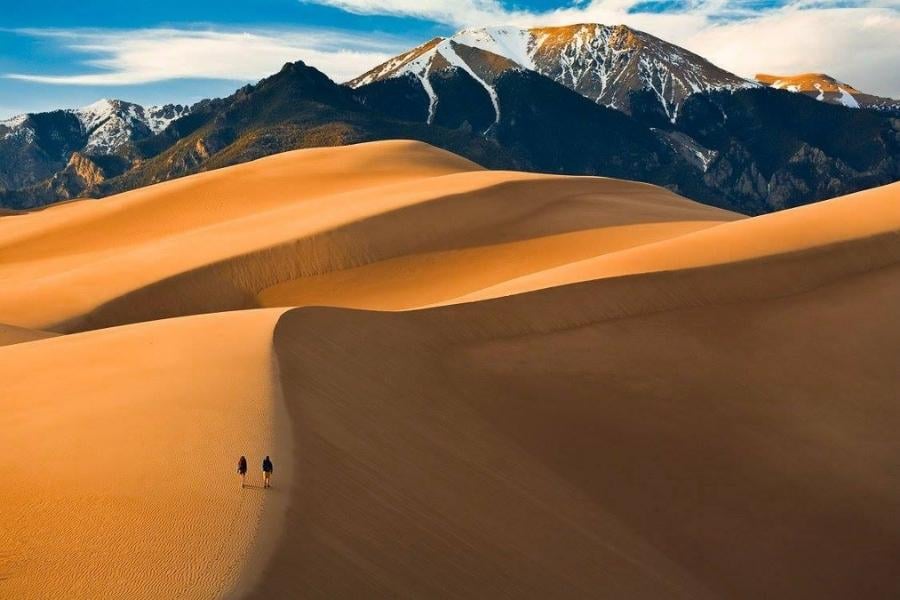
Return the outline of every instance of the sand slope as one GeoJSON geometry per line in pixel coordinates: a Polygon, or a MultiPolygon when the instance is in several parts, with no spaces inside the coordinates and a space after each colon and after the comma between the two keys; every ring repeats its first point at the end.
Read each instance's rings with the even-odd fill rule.
{"type": "Polygon", "coordinates": [[[239,489],[235,463],[242,452],[250,458],[254,483],[260,483],[258,463],[266,452],[279,456],[283,483],[289,474],[288,436],[275,443],[276,419],[284,414],[271,356],[271,335],[279,310],[201,316],[55,338],[0,348],[0,426],[7,451],[0,457],[4,481],[0,494],[4,523],[0,531],[0,594],[5,598],[100,598],[219,597],[241,585],[251,585],[256,556],[265,561],[266,545],[256,543],[269,527],[279,531],[279,504],[287,500],[282,490],[239,489]]]}
{"type": "MultiPolygon", "coordinates": [[[[534,251],[516,250],[520,254],[543,255],[546,237],[594,230],[597,235],[554,242],[555,259],[521,264],[469,283],[471,268],[453,270],[458,283],[446,289],[452,297],[523,274],[616,249],[736,219],[738,215],[691,202],[654,186],[599,178],[572,178],[477,170],[472,164],[418,142],[388,142],[333,149],[291,152],[93,202],[78,202],[44,211],[0,220],[0,322],[59,331],[81,330],[186,314],[250,308],[266,304],[300,304],[293,288],[264,293],[278,284],[311,278],[320,290],[328,284],[315,277],[398,258],[412,257],[410,265],[427,264],[435,253],[485,247],[485,262],[503,260],[490,246],[536,240],[534,251]],[[597,230],[644,225],[627,236],[613,232],[607,241],[597,230]]],[[[355,285],[364,287],[381,274],[377,271],[357,273],[355,285]]],[[[429,303],[445,297],[432,291],[429,303]]],[[[406,306],[420,302],[412,296],[406,306]]],[[[480,260],[478,251],[469,260],[480,260]]]]}
{"type": "Polygon", "coordinates": [[[499,284],[459,298],[455,301],[471,301],[600,278],[657,271],[682,269],[786,255],[800,251],[840,244],[847,241],[886,235],[896,235],[900,229],[900,182],[893,184],[806,206],[696,231],[684,236],[672,236],[657,243],[643,244],[620,252],[610,253],[505,281],[499,284]]]}
{"type": "Polygon", "coordinates": [[[493,172],[419,143],[393,142],[289,153],[116,196],[0,218],[0,426],[6,442],[0,491],[0,598],[298,597],[894,599],[900,595],[899,404],[900,184],[754,219],[696,204],[654,186],[617,180],[493,172]],[[275,490],[239,489],[234,462],[246,452],[256,477],[261,456],[270,452],[277,463],[275,490]],[[43,339],[44,330],[78,333],[43,339]]]}
{"type": "Polygon", "coordinates": [[[299,309],[282,318],[276,331],[276,343],[293,424],[297,465],[287,530],[255,598],[286,592],[299,597],[543,597],[894,598],[900,591],[895,559],[900,551],[900,477],[894,465],[900,452],[897,359],[900,243],[893,239],[894,265],[785,296],[785,282],[816,261],[766,265],[771,277],[749,265],[701,270],[686,278],[667,273],[601,281],[497,300],[410,313],[354,313],[329,309],[299,309]]]}

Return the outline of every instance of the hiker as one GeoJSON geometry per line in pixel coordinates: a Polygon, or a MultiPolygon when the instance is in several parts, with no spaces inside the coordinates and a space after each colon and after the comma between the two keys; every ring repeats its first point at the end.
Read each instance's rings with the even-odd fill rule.
{"type": "Polygon", "coordinates": [[[241,487],[244,488],[245,486],[245,479],[248,468],[248,465],[246,457],[242,455],[238,462],[237,472],[241,477],[241,487]]]}
{"type": "Polygon", "coordinates": [[[271,475],[273,471],[273,464],[268,456],[266,456],[262,463],[262,467],[264,479],[264,487],[267,488],[271,487],[270,482],[271,475]]]}

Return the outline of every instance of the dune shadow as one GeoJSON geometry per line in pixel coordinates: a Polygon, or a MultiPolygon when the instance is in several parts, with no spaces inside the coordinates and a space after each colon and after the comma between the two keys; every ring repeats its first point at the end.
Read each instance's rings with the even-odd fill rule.
{"type": "Polygon", "coordinates": [[[284,239],[269,247],[251,250],[172,275],[112,298],[82,315],[53,324],[49,329],[69,333],[182,316],[262,307],[256,294],[279,283],[351,269],[412,254],[446,251],[508,243],[599,228],[662,222],[668,219],[717,220],[722,218],[717,209],[690,203],[664,218],[651,212],[634,217],[616,210],[624,198],[637,202],[657,188],[646,184],[613,192],[597,188],[593,180],[578,178],[564,181],[550,176],[541,180],[503,181],[468,191],[446,193],[421,204],[399,207],[380,214],[370,214],[350,222],[336,222],[328,230],[303,232],[298,239],[284,239]],[[484,219],[481,226],[472,228],[472,219],[484,219]],[[460,218],[447,218],[448,209],[460,218]]]}

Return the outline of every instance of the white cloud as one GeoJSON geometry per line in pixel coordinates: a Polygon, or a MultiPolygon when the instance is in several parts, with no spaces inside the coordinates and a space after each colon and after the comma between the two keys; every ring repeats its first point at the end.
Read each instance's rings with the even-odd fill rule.
{"type": "Polygon", "coordinates": [[[583,0],[558,9],[539,12],[505,9],[497,0],[300,0],[305,2],[328,5],[361,14],[382,14],[419,17],[457,27],[509,24],[527,26],[593,22],[612,24],[623,23],[694,51],[722,67],[747,77],[759,72],[790,74],[811,71],[825,72],[871,93],[900,97],[900,3],[896,0],[859,0],[852,2],[829,0],[790,0],[781,6],[766,9],[752,8],[740,0],[688,0],[686,9],[658,14],[629,11],[639,4],[639,0],[583,0]]]}
{"type": "Polygon", "coordinates": [[[866,92],[900,98],[900,19],[893,11],[875,8],[806,10],[789,8],[756,19],[707,28],[691,36],[685,43],[692,50],[708,57],[725,68],[741,73],[769,72],[776,74],[788,74],[804,72],[825,72],[866,92]]]}
{"type": "Polygon", "coordinates": [[[18,30],[21,34],[55,39],[66,48],[89,57],[83,62],[91,70],[82,73],[59,75],[8,73],[4,77],[48,84],[73,85],[127,85],[188,78],[222,79],[252,81],[277,71],[284,63],[301,60],[321,70],[337,81],[345,81],[387,59],[406,45],[395,40],[361,36],[323,30],[234,32],[226,31],[199,31],[179,29],[107,30],[39,30],[18,30]]]}
{"type": "MultiPolygon", "coordinates": [[[[579,0],[557,9],[539,12],[504,8],[498,0],[300,0],[309,3],[328,5],[361,14],[382,14],[417,17],[455,27],[507,24],[526,26],[564,24],[581,22],[624,23],[687,48],[729,70],[749,78],[758,72],[789,74],[810,71],[823,71],[871,93],[900,97],[900,5],[897,0],[859,0],[851,6],[831,0],[789,0],[786,5],[765,10],[749,9],[743,0],[688,0],[685,10],[663,13],[629,12],[640,0],[579,0]]],[[[12,73],[5,77],[52,84],[87,85],[125,85],[184,78],[207,78],[252,81],[277,71],[285,61],[303,60],[338,81],[346,81],[423,40],[401,40],[383,36],[317,29],[298,30],[206,31],[183,29],[105,30],[38,30],[19,31],[27,35],[48,37],[85,58],[83,73],[58,75],[12,73]]]]}
{"type": "Polygon", "coordinates": [[[462,26],[484,23],[486,24],[497,23],[497,19],[505,19],[510,22],[507,17],[519,11],[505,11],[497,0],[299,0],[304,3],[328,5],[358,14],[383,14],[416,17],[446,24],[462,26]]]}

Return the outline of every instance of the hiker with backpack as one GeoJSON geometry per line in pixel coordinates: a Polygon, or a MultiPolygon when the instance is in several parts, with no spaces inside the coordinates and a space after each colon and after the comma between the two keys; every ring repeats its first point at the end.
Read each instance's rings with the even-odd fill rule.
{"type": "Polygon", "coordinates": [[[241,478],[241,488],[245,488],[245,480],[246,474],[248,470],[248,465],[246,457],[242,455],[239,459],[238,464],[237,471],[241,478]]]}
{"type": "Polygon", "coordinates": [[[273,471],[273,464],[268,456],[266,456],[262,463],[262,468],[264,479],[264,488],[268,488],[271,487],[270,481],[271,475],[273,471]]]}

